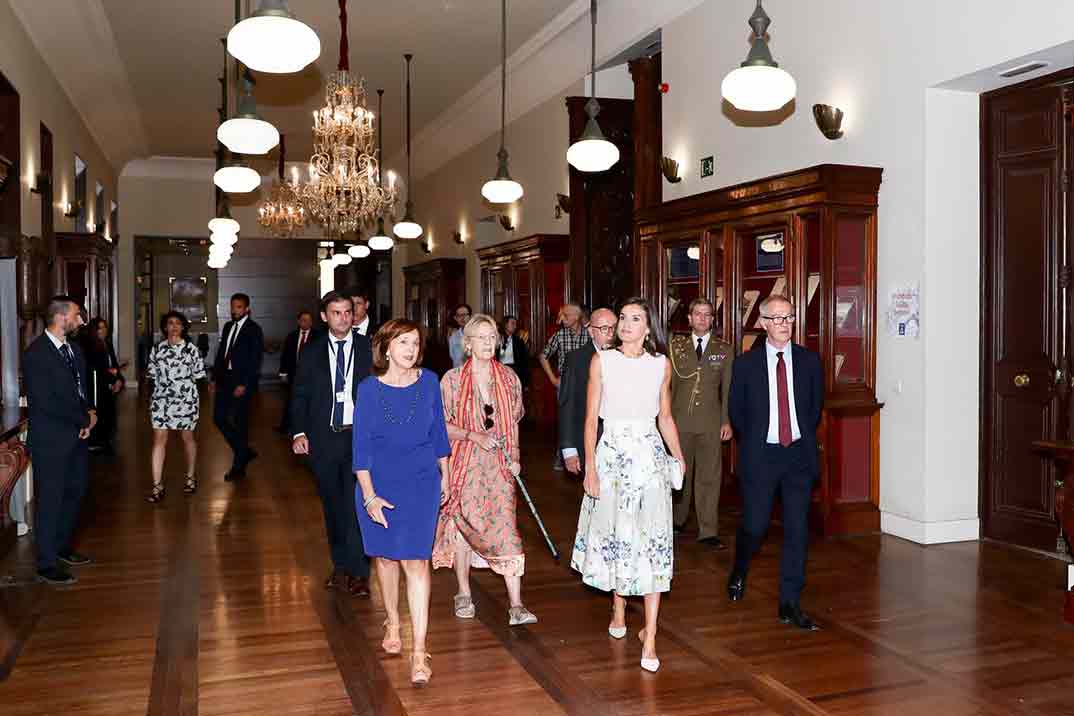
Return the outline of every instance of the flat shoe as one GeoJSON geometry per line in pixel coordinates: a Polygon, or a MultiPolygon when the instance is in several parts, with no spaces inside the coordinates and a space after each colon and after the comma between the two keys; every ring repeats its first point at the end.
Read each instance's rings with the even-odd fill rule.
{"type": "Polygon", "coordinates": [[[454,613],[457,618],[468,619],[475,618],[476,610],[470,595],[458,594],[454,596],[454,613]]]}
{"type": "Polygon", "coordinates": [[[523,606],[520,605],[509,609],[509,626],[516,626],[537,623],[538,619],[535,615],[523,606]]]}

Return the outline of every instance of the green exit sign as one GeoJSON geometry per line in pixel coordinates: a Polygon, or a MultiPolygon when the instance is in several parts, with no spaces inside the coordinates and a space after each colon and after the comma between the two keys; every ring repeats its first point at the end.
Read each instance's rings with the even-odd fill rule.
{"type": "Polygon", "coordinates": [[[701,178],[706,178],[714,175],[714,157],[709,155],[708,157],[702,158],[700,162],[700,174],[701,178]]]}

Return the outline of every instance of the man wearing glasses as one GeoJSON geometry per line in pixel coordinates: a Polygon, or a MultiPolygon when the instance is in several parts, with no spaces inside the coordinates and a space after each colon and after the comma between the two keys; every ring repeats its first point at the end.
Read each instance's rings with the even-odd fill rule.
{"type": "Polygon", "coordinates": [[[582,453],[588,384],[591,359],[598,351],[607,349],[614,341],[617,316],[608,308],[600,308],[592,312],[588,329],[589,343],[571,353],[568,357],[560,377],[559,396],[559,445],[566,471],[579,476],[585,463],[582,453]]]}
{"type": "Polygon", "coordinates": [[[728,595],[732,602],[744,598],[749,563],[760,547],[770,521],[775,495],[781,496],[784,533],[778,615],[781,622],[811,631],[818,629],[811,618],[802,611],[799,598],[804,585],[808,538],[808,518],[813,484],[818,476],[817,431],[824,399],[824,380],[819,354],[792,342],[795,317],[793,302],[782,295],[771,295],[760,305],[761,323],[767,334],[764,349],[746,351],[735,360],[729,399],[729,416],[739,441],[738,477],[743,501],[742,521],[737,534],[734,565],[728,581],[728,595]]]}
{"type": "Polygon", "coordinates": [[[673,368],[671,380],[672,410],[686,461],[686,470],[682,490],[674,494],[674,523],[676,531],[681,531],[688,519],[692,500],[695,506],[698,524],[698,541],[718,550],[726,549],[718,535],[718,514],[722,477],[722,442],[730,439],[732,435],[727,409],[734,352],[729,344],[713,336],[714,306],[707,298],[697,298],[690,302],[688,316],[691,334],[673,336],[669,353],[673,368]]]}
{"type": "Polygon", "coordinates": [[[460,367],[467,359],[464,344],[464,334],[463,330],[472,316],[472,309],[469,305],[464,303],[455,307],[452,313],[452,319],[455,325],[448,337],[449,352],[453,368],[460,367]]]}

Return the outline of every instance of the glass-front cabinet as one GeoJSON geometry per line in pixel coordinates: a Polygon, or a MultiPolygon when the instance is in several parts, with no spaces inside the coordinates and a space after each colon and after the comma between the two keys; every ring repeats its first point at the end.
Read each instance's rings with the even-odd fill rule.
{"type": "MultiPolygon", "coordinates": [[[[826,406],[818,435],[822,473],[814,494],[813,526],[824,535],[878,531],[880,403],[876,402],[876,288],[877,197],[883,171],[879,168],[842,165],[821,165],[681,199],[639,212],[635,226],[640,295],[658,296],[657,309],[668,333],[687,331],[685,307],[694,296],[705,295],[717,306],[714,332],[742,352],[763,346],[764,332],[760,324],[760,303],[768,296],[779,293],[794,301],[796,317],[794,340],[821,355],[826,379],[826,406]]],[[[730,500],[737,499],[731,460],[725,460],[725,493],[730,500]]]]}

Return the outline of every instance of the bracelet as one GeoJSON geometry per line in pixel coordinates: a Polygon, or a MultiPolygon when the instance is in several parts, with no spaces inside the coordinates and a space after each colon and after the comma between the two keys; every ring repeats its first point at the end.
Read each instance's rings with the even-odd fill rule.
{"type": "Polygon", "coordinates": [[[378,495],[374,494],[372,496],[363,501],[363,508],[367,509],[374,500],[378,498],[378,495]]]}

